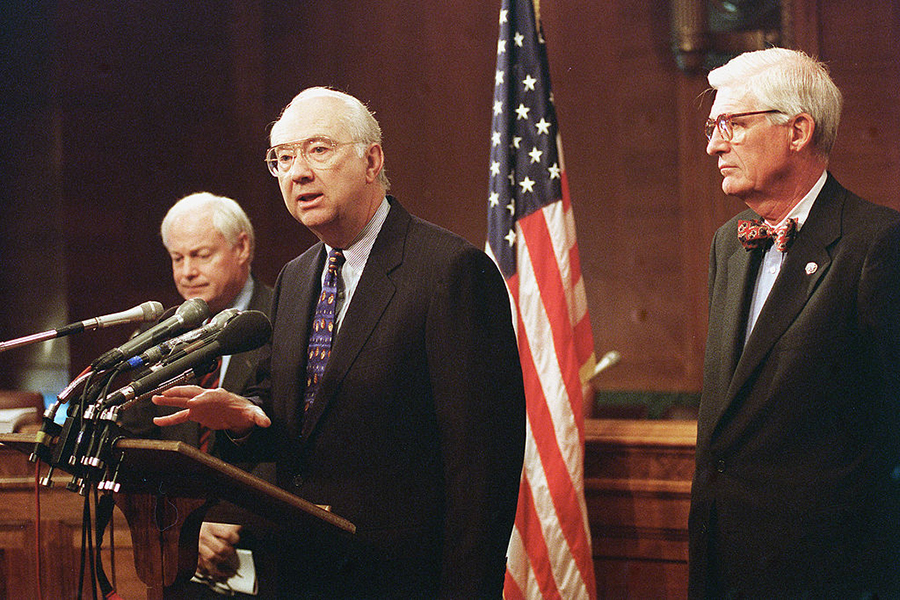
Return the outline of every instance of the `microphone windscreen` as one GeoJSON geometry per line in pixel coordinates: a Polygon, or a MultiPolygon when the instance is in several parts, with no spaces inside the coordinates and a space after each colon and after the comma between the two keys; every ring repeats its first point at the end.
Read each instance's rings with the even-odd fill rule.
{"type": "Polygon", "coordinates": [[[271,324],[267,316],[260,311],[249,310],[242,312],[228,321],[216,339],[222,350],[221,354],[235,354],[255,349],[266,343],[270,338],[272,329],[271,324]]]}
{"type": "Polygon", "coordinates": [[[143,320],[146,322],[155,321],[161,317],[165,309],[161,303],[156,301],[147,301],[140,305],[143,312],[143,320]]]}
{"type": "Polygon", "coordinates": [[[201,298],[193,298],[181,304],[176,311],[176,315],[180,316],[189,328],[195,327],[207,319],[210,315],[210,310],[205,300],[201,298]]]}

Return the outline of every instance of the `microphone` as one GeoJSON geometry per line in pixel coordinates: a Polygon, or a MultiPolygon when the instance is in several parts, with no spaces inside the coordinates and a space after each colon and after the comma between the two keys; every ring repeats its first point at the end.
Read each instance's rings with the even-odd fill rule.
{"type": "Polygon", "coordinates": [[[93,362],[91,366],[94,371],[100,371],[108,369],[166,339],[187,329],[192,329],[204,321],[209,315],[209,309],[205,301],[200,298],[192,298],[179,306],[174,315],[158,323],[146,331],[136,336],[124,344],[103,354],[93,362]]]}
{"type": "Polygon", "coordinates": [[[69,324],[61,328],[30,335],[4,342],[0,342],[0,352],[33,343],[61,337],[80,332],[122,324],[153,321],[159,318],[164,312],[162,304],[154,301],[148,301],[128,310],[69,324]]]}
{"type": "Polygon", "coordinates": [[[102,401],[101,408],[106,408],[128,402],[148,392],[169,387],[175,384],[167,385],[171,380],[178,380],[188,370],[207,372],[197,368],[207,366],[208,362],[220,356],[240,353],[255,349],[266,343],[271,335],[272,328],[267,316],[260,311],[249,310],[241,312],[226,323],[220,332],[209,337],[210,341],[191,352],[112,393],[102,401]]]}
{"type": "Polygon", "coordinates": [[[596,365],[591,378],[592,379],[608,368],[613,366],[619,362],[621,358],[621,354],[618,351],[612,350],[603,355],[596,365]]]}
{"type": "Polygon", "coordinates": [[[171,355],[173,351],[208,337],[218,332],[233,318],[241,312],[237,309],[229,308],[220,312],[206,324],[163,342],[137,356],[130,358],[126,363],[128,370],[154,364],[171,355]]]}

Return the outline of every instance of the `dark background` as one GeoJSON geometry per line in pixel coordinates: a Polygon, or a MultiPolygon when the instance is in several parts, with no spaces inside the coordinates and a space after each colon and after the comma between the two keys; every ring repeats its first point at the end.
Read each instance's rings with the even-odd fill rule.
{"type": "MultiPolygon", "coordinates": [[[[166,209],[184,194],[204,190],[233,197],[244,206],[258,231],[257,274],[271,285],[282,265],[314,242],[314,237],[286,213],[276,183],[263,166],[267,127],[296,92],[313,84],[337,87],[369,103],[383,127],[388,170],[394,193],[410,211],[462,235],[478,246],[485,243],[490,120],[500,1],[352,0],[279,1],[193,0],[189,2],[36,0],[3,4],[0,109],[0,339],[5,340],[123,309],[152,298],[169,306],[179,303],[157,229],[166,209]]],[[[704,74],[680,71],[670,48],[670,3],[653,0],[606,0],[591,3],[542,0],[541,9],[597,354],[617,348],[624,359],[597,381],[606,393],[694,394],[699,390],[706,322],[707,251],[714,230],[743,206],[722,194],[714,160],[706,156],[702,126],[710,106],[704,74]]],[[[843,184],[868,199],[900,209],[900,174],[900,8],[895,0],[782,0],[781,42],[823,58],[845,95],[845,112],[830,168],[843,184]]],[[[100,353],[125,340],[127,328],[113,328],[0,353],[0,386],[56,391],[100,353]]],[[[773,2],[735,2],[754,8],[773,2]]]]}

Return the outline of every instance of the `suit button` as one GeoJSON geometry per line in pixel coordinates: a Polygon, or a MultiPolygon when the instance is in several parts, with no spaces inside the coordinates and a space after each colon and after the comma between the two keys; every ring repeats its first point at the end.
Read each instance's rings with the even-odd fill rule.
{"type": "Polygon", "coordinates": [[[724,459],[719,459],[716,463],[716,471],[719,473],[724,473],[726,469],[726,463],[724,459]]]}
{"type": "Polygon", "coordinates": [[[297,474],[299,475],[295,475],[292,481],[293,486],[298,487],[302,487],[305,481],[303,477],[304,476],[297,474]]]}

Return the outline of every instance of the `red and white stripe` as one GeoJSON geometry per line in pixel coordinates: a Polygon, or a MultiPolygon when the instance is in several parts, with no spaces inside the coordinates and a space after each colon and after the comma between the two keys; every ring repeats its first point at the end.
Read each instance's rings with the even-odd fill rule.
{"type": "Polygon", "coordinates": [[[584,433],[584,406],[588,392],[587,382],[595,362],[591,329],[565,173],[562,177],[563,198],[516,222],[517,274],[507,280],[513,309],[525,385],[527,409],[526,451],[515,525],[510,544],[504,598],[512,599],[596,599],[589,527],[583,489],[584,433]]]}

